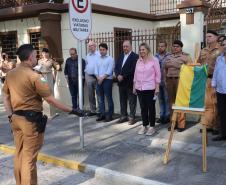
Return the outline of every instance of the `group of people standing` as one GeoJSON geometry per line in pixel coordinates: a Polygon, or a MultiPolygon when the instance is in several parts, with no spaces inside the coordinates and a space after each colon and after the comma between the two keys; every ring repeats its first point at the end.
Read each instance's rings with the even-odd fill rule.
{"type": "MultiPolygon", "coordinates": [[[[96,44],[92,40],[88,44],[89,51],[86,57],[86,60],[82,60],[83,72],[83,76],[87,85],[90,108],[90,115],[97,115],[97,121],[105,120],[107,122],[113,120],[114,104],[112,94],[113,79],[117,80],[119,89],[120,117],[117,123],[122,123],[128,121],[129,125],[135,124],[136,107],[137,103],[137,95],[139,100],[141,109],[141,113],[143,125],[138,132],[138,134],[142,134],[151,135],[155,133],[155,123],[156,113],[155,106],[156,98],[159,97],[161,110],[160,113],[160,122],[164,124],[169,122],[171,113],[170,108],[175,99],[180,67],[184,63],[190,63],[191,61],[188,55],[182,52],[183,43],[178,40],[175,41],[173,46],[174,50],[173,54],[166,52],[167,46],[167,42],[159,42],[158,52],[154,57],[151,51],[150,46],[145,43],[140,44],[139,49],[139,55],[132,51],[132,44],[130,40],[125,40],[123,43],[123,52],[115,63],[112,57],[108,55],[108,47],[106,43],[101,43],[98,51],[96,44]],[[105,111],[105,97],[108,105],[108,112],[105,111]],[[130,114],[127,111],[127,105],[129,101],[130,114]],[[98,103],[96,106],[96,98],[98,103]],[[166,80],[168,85],[166,86],[166,80]],[[95,96],[97,93],[97,98],[95,96]]],[[[71,56],[66,61],[64,72],[68,83],[72,98],[73,108],[77,108],[78,80],[78,62],[77,51],[73,48],[69,51],[71,56]],[[74,74],[75,84],[70,83],[71,82],[74,74]],[[76,56],[77,57],[73,58],[72,49],[76,56]]],[[[185,122],[183,114],[180,119],[185,122]]],[[[184,125],[177,129],[184,129],[184,125]]]]}
{"type": "MultiPolygon", "coordinates": [[[[163,124],[170,122],[170,118],[172,114],[172,105],[175,101],[180,69],[183,64],[189,64],[193,62],[187,53],[182,52],[183,44],[180,40],[174,40],[172,48],[172,54],[167,52],[167,43],[164,41],[158,43],[158,52],[154,57],[149,46],[146,42],[139,45],[139,56],[132,51],[132,44],[130,40],[123,41],[123,53],[116,62],[108,54],[108,47],[106,43],[100,43],[98,52],[94,42],[90,41],[88,45],[89,51],[85,60],[82,61],[83,65],[83,73],[84,79],[87,83],[90,107],[90,115],[98,115],[97,121],[105,120],[110,122],[113,118],[114,104],[112,97],[112,90],[113,78],[117,79],[119,90],[121,112],[121,116],[118,122],[122,123],[128,120],[130,125],[134,124],[135,120],[137,96],[139,100],[141,109],[142,125],[138,132],[140,134],[153,135],[155,132],[155,120],[156,116],[155,107],[156,97],[159,96],[160,108],[160,117],[159,121],[163,124]],[[107,99],[108,107],[108,112],[105,111],[105,98],[107,99]],[[129,101],[130,113],[127,113],[127,101],[129,101]],[[97,95],[98,107],[96,104],[95,91],[97,95]]],[[[37,53],[31,44],[25,44],[18,47],[17,55],[21,63],[14,69],[6,68],[10,71],[5,70],[6,66],[10,66],[7,61],[7,56],[1,55],[1,71],[8,73],[5,78],[3,89],[3,101],[13,133],[16,148],[14,164],[14,173],[17,184],[37,184],[37,172],[36,163],[38,153],[42,146],[44,139],[44,132],[47,119],[42,112],[43,108],[42,105],[43,99],[50,104],[63,111],[80,116],[85,116],[84,112],[77,111],[78,75],[78,63],[77,52],[75,48],[70,49],[70,58],[67,59],[64,72],[67,80],[72,97],[73,108],[64,105],[55,99],[51,91],[51,87],[43,76],[33,70],[38,65],[46,72],[51,72],[54,62],[50,59],[48,50],[44,49],[42,53],[43,58],[37,63],[37,53]]],[[[226,37],[219,37],[216,32],[209,30],[206,35],[206,47],[202,49],[198,62],[201,64],[208,64],[205,103],[205,113],[200,122],[206,125],[208,131],[219,135],[212,140],[217,141],[226,140],[226,37]]],[[[177,121],[177,130],[180,132],[185,129],[185,114],[179,114],[177,121]]]]}
{"type": "MultiPolygon", "coordinates": [[[[114,104],[112,96],[112,90],[113,80],[117,81],[119,90],[120,116],[118,123],[122,123],[128,121],[129,126],[135,123],[136,108],[138,96],[141,109],[141,115],[143,124],[137,134],[153,135],[155,131],[156,114],[155,107],[156,98],[159,97],[160,113],[160,118],[156,121],[165,124],[170,123],[172,112],[172,106],[175,102],[179,77],[180,69],[183,64],[193,64],[192,60],[188,53],[183,52],[183,43],[179,40],[174,41],[172,47],[172,53],[167,52],[167,43],[163,41],[158,42],[158,51],[154,56],[151,52],[150,46],[145,43],[140,44],[139,49],[139,55],[132,51],[132,44],[130,40],[123,41],[123,51],[116,62],[112,57],[108,55],[108,47],[106,43],[101,43],[98,50],[95,42],[91,41],[88,44],[89,51],[85,60],[82,61],[83,67],[83,75],[87,85],[90,108],[90,116],[97,115],[97,121],[105,120],[107,122],[113,120],[114,104]],[[107,100],[108,108],[108,113],[105,109],[105,99],[107,100]],[[127,107],[128,101],[130,110],[129,115],[127,112],[127,107]],[[97,98],[98,105],[95,103],[97,98]]],[[[219,134],[219,127],[223,136],[218,137],[213,140],[220,140],[226,137],[224,123],[226,119],[222,102],[225,102],[225,83],[224,76],[218,74],[223,74],[224,67],[223,63],[224,55],[224,42],[226,43],[224,36],[219,37],[216,31],[208,30],[206,36],[206,47],[201,50],[198,63],[203,64],[208,64],[208,78],[206,88],[206,94],[205,103],[206,107],[205,115],[201,118],[201,122],[207,126],[207,131],[211,132],[214,134],[219,134]],[[214,71],[216,61],[220,60],[222,64],[217,63],[216,66],[220,66],[214,71]],[[218,78],[223,79],[218,82],[218,78]],[[216,101],[216,97],[221,100],[216,101]]],[[[179,113],[177,119],[177,123],[176,128],[179,133],[185,130],[185,113],[179,113]]],[[[68,80],[69,84],[69,88],[72,96],[73,108],[77,107],[78,78],[76,75],[76,84],[75,97],[72,91],[70,80],[68,80]]],[[[66,60],[65,71],[65,75],[67,79],[71,78],[68,71],[72,70],[70,66],[73,59],[72,56],[66,60]]],[[[76,66],[77,57],[74,60],[76,66]]],[[[172,129],[169,125],[168,130],[172,129]]]]}
{"type": "Polygon", "coordinates": [[[208,64],[208,77],[206,86],[205,103],[205,113],[201,120],[201,123],[206,125],[208,132],[212,132],[213,135],[219,135],[213,139],[213,141],[217,141],[226,140],[226,111],[225,107],[226,93],[226,80],[225,76],[226,72],[226,67],[225,69],[226,62],[225,58],[226,54],[226,37],[222,35],[223,36],[219,36],[215,31],[208,30],[206,36],[206,42],[207,46],[202,49],[198,62],[201,64],[208,64]]]}
{"type": "MultiPolygon", "coordinates": [[[[213,139],[213,141],[217,141],[226,140],[226,110],[225,106],[226,94],[226,80],[225,76],[226,72],[226,62],[225,58],[226,54],[226,37],[222,35],[220,37],[218,33],[212,30],[208,30],[206,34],[206,46],[201,51],[197,62],[202,65],[207,64],[208,67],[207,72],[207,79],[205,97],[205,111],[204,116],[201,117],[201,124],[206,125],[208,132],[212,132],[213,135],[219,135],[213,139]]],[[[159,101],[160,103],[160,122],[164,123],[169,121],[169,119],[172,115],[172,104],[175,102],[180,70],[182,64],[191,64],[192,61],[188,54],[187,54],[182,51],[183,45],[181,41],[177,40],[173,42],[172,54],[167,53],[164,48],[168,45],[164,42],[159,44],[159,53],[156,54],[156,56],[159,60],[161,68],[162,75],[162,79],[160,85],[159,101]]],[[[176,128],[180,132],[184,131],[185,127],[185,116],[182,112],[178,115],[176,128]]],[[[168,126],[168,130],[172,129],[168,126]]],[[[202,129],[199,131],[202,132],[202,129]]]]}

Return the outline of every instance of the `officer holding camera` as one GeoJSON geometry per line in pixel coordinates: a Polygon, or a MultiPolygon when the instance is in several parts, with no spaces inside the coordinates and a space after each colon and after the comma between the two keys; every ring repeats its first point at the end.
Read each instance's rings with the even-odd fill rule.
{"type": "Polygon", "coordinates": [[[3,87],[3,99],[5,108],[6,108],[13,132],[16,149],[14,164],[14,172],[17,185],[37,185],[37,173],[36,164],[38,153],[43,143],[44,137],[44,133],[47,120],[47,116],[42,114],[43,107],[42,106],[42,98],[50,104],[63,111],[80,116],[84,116],[83,112],[79,110],[75,110],[62,104],[54,98],[46,80],[39,74],[33,71],[33,67],[37,65],[36,52],[31,44],[23,44],[18,49],[17,54],[21,62],[16,68],[8,73],[3,87]]]}

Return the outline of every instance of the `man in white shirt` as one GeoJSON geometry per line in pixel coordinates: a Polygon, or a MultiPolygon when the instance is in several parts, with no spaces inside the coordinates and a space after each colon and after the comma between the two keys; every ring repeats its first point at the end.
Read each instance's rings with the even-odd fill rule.
{"type": "Polygon", "coordinates": [[[90,116],[96,115],[97,111],[96,101],[95,90],[96,92],[97,81],[94,74],[95,69],[95,65],[97,62],[98,58],[100,55],[98,51],[96,49],[96,43],[92,41],[91,40],[88,44],[89,53],[87,54],[86,59],[85,76],[86,83],[87,85],[88,93],[90,108],[90,116]]]}

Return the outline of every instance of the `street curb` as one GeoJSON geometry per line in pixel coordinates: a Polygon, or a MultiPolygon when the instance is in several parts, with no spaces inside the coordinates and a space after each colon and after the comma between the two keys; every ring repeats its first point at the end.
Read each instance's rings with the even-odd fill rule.
{"type": "MultiPolygon", "coordinates": [[[[52,164],[70,169],[79,171],[85,173],[90,173],[94,174],[94,177],[104,183],[108,185],[116,185],[114,184],[121,185],[135,185],[133,184],[140,185],[171,185],[169,184],[160,182],[147,179],[140,177],[127,174],[100,167],[93,165],[86,165],[75,161],[59,158],[41,153],[39,153],[38,158],[38,160],[43,162],[45,163],[52,164]]],[[[15,154],[15,147],[4,145],[0,145],[0,151],[7,154],[15,154]]]]}
{"type": "Polygon", "coordinates": [[[100,167],[93,165],[86,165],[86,169],[85,172],[89,173],[89,172],[93,173],[94,171],[95,175],[95,178],[99,180],[105,184],[110,185],[169,185],[171,184],[163,183],[161,182],[148,179],[123,173],[116,171],[115,171],[101,167],[100,167]]]}
{"type": "MultiPolygon", "coordinates": [[[[38,156],[38,160],[44,162],[44,163],[53,164],[57,166],[59,166],[74,170],[81,171],[79,172],[84,172],[86,167],[85,165],[75,161],[63,159],[41,153],[39,153],[38,156]]],[[[8,154],[15,154],[15,148],[13,147],[8,146],[4,145],[0,145],[0,151],[1,151],[8,154]]]]}

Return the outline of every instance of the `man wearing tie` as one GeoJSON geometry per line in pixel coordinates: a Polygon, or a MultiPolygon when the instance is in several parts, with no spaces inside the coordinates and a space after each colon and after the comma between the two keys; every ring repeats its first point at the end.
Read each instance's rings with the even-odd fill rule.
{"type": "Polygon", "coordinates": [[[122,123],[128,121],[127,105],[127,101],[129,101],[130,111],[129,120],[129,124],[131,125],[135,123],[135,119],[136,107],[137,99],[136,95],[133,94],[133,79],[137,60],[138,60],[139,56],[135,53],[132,50],[132,44],[130,40],[125,40],[123,43],[123,52],[120,56],[116,64],[115,69],[115,74],[117,78],[118,82],[119,90],[120,102],[120,106],[121,116],[118,122],[118,123],[122,123]]]}

